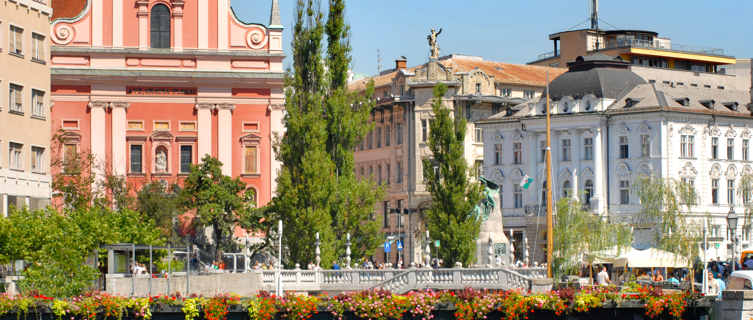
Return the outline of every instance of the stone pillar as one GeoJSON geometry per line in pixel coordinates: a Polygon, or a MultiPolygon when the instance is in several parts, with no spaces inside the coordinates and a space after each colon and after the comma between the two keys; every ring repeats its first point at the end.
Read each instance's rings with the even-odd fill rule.
{"type": "Polygon", "coordinates": [[[726,290],[722,292],[722,300],[718,304],[712,316],[714,319],[731,320],[739,320],[750,319],[753,314],[753,291],[747,290],[726,290]]]}
{"type": "Polygon", "coordinates": [[[217,46],[219,50],[227,50],[229,44],[228,37],[229,33],[228,26],[229,0],[217,0],[217,40],[217,46]]]}
{"type": "Polygon", "coordinates": [[[208,38],[209,22],[208,24],[209,6],[208,8],[209,2],[208,0],[199,0],[198,3],[198,49],[209,49],[208,41],[209,42],[208,38]]]}
{"type": "Polygon", "coordinates": [[[232,112],[235,108],[235,104],[218,104],[218,158],[222,163],[222,173],[231,177],[233,164],[232,161],[232,144],[233,140],[232,135],[232,112]]]}
{"type": "Polygon", "coordinates": [[[196,105],[198,122],[198,162],[206,155],[212,155],[212,111],[216,106],[212,104],[200,103],[196,105]]]}
{"type": "Polygon", "coordinates": [[[95,185],[98,185],[103,181],[106,163],[106,130],[105,115],[108,104],[107,102],[97,101],[92,101],[89,105],[90,110],[91,132],[91,152],[93,157],[92,170],[95,176],[95,185]]]}
{"type": "Polygon", "coordinates": [[[174,32],[173,49],[176,51],[183,51],[183,25],[182,27],[184,0],[174,0],[172,4],[173,4],[173,8],[172,15],[174,18],[174,26],[173,28],[174,32]]]}
{"type": "Polygon", "coordinates": [[[126,109],[128,108],[129,104],[125,102],[114,102],[111,104],[112,108],[112,135],[111,133],[112,141],[111,145],[112,151],[112,173],[117,176],[123,176],[127,173],[126,168],[127,161],[126,160],[126,109]]]}
{"type": "Polygon", "coordinates": [[[92,34],[92,47],[103,47],[103,40],[104,26],[103,22],[104,18],[104,0],[92,0],[91,2],[92,34]]]}
{"type": "Polygon", "coordinates": [[[578,200],[579,196],[578,195],[578,171],[577,167],[574,167],[571,174],[572,174],[572,183],[571,198],[575,200],[578,200]]]}
{"type": "Polygon", "coordinates": [[[8,196],[7,194],[3,194],[1,195],[0,196],[0,209],[2,209],[3,217],[7,217],[8,215],[8,196]]]}
{"type": "MultiPolygon", "coordinates": [[[[149,38],[148,26],[149,22],[148,19],[149,15],[148,8],[148,0],[137,0],[136,4],[138,8],[137,15],[138,19],[139,31],[139,49],[144,50],[149,48],[148,36],[149,38]]],[[[203,0],[199,2],[204,2],[203,0]]]]}
{"type": "Polygon", "coordinates": [[[113,24],[112,36],[113,46],[117,48],[123,47],[123,38],[124,34],[123,25],[123,16],[124,18],[123,9],[123,0],[113,0],[112,16],[113,24]]]}
{"type": "Polygon", "coordinates": [[[601,126],[595,128],[594,133],[593,145],[594,158],[594,190],[591,201],[592,205],[592,210],[597,214],[601,214],[602,201],[608,201],[603,193],[605,189],[603,187],[604,171],[605,169],[603,165],[604,157],[609,156],[604,153],[602,146],[603,142],[602,131],[601,126]]]}
{"type": "MultiPolygon", "coordinates": [[[[272,104],[269,106],[271,127],[269,140],[274,143],[278,137],[282,139],[285,129],[283,121],[284,113],[284,104],[272,104]]],[[[270,152],[270,173],[271,193],[273,197],[276,194],[277,178],[281,169],[281,162],[277,160],[275,152],[270,152]]]]}

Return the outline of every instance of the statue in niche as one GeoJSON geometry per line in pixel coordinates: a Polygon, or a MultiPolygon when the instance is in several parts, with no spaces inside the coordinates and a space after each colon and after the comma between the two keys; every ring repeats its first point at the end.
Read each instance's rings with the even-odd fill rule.
{"type": "Polygon", "coordinates": [[[167,172],[167,153],[165,149],[166,148],[161,147],[157,149],[157,150],[155,158],[155,171],[158,173],[163,173],[167,172]]]}
{"type": "Polygon", "coordinates": [[[429,35],[427,37],[428,42],[429,40],[430,52],[430,58],[433,59],[438,59],[439,57],[439,46],[437,41],[437,37],[441,34],[442,30],[441,27],[438,32],[433,28],[432,28],[429,35]]]}

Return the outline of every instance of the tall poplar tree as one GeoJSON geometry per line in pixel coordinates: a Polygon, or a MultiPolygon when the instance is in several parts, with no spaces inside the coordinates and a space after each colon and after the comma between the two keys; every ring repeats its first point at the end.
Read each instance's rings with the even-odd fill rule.
{"type": "Polygon", "coordinates": [[[334,236],[330,208],[334,198],[334,191],[332,179],[335,173],[335,167],[326,150],[327,134],[326,122],[323,120],[325,92],[325,73],[322,61],[322,43],[324,31],[321,13],[311,0],[299,0],[296,9],[296,19],[293,31],[293,69],[286,78],[286,114],[285,118],[286,132],[277,148],[277,157],[283,163],[278,180],[277,196],[270,205],[270,211],[278,214],[284,225],[283,236],[283,244],[287,249],[286,258],[282,261],[289,266],[298,263],[304,264],[315,261],[315,235],[318,231],[321,236],[322,265],[327,266],[335,259],[334,246],[334,236]]]}
{"type": "Polygon", "coordinates": [[[278,157],[283,164],[278,181],[278,194],[268,211],[278,214],[284,225],[283,241],[287,251],[285,263],[291,265],[296,263],[305,264],[315,260],[315,233],[320,232],[322,266],[328,266],[336,259],[345,256],[346,233],[352,234],[352,260],[370,255],[380,242],[378,236],[378,222],[369,219],[381,190],[369,181],[359,181],[355,178],[353,152],[356,145],[369,129],[368,118],[374,103],[369,98],[373,93],[373,84],[363,97],[347,90],[347,77],[351,60],[350,56],[349,29],[344,19],[345,6],[343,0],[329,0],[329,14],[325,25],[317,1],[298,0],[295,25],[293,29],[293,68],[286,79],[286,132],[278,147],[278,157]],[[328,46],[325,54],[322,44],[326,33],[328,46]]]}
{"type": "Polygon", "coordinates": [[[423,172],[427,188],[432,197],[432,203],[426,215],[426,223],[432,238],[441,241],[437,256],[443,260],[445,266],[450,267],[460,261],[465,267],[473,262],[475,253],[475,240],[479,234],[480,222],[474,214],[473,209],[481,201],[482,185],[471,178],[471,173],[464,157],[464,142],[466,130],[465,116],[451,117],[451,109],[443,106],[442,101],[447,89],[443,83],[434,87],[434,101],[432,107],[435,118],[430,123],[430,132],[428,146],[432,153],[433,159],[423,159],[423,172]]]}
{"type": "Polygon", "coordinates": [[[330,211],[337,240],[335,249],[340,254],[345,253],[346,241],[346,234],[351,233],[353,243],[351,247],[353,261],[372,254],[374,249],[379,246],[379,222],[371,218],[377,200],[382,198],[382,190],[376,186],[374,182],[368,179],[359,181],[355,175],[353,150],[370,128],[368,120],[375,103],[371,98],[373,94],[373,85],[369,85],[364,95],[347,91],[347,79],[351,61],[350,30],[345,21],[345,0],[329,0],[329,10],[328,19],[325,27],[328,43],[326,59],[328,84],[326,102],[327,150],[336,168],[335,181],[335,199],[330,211]]]}

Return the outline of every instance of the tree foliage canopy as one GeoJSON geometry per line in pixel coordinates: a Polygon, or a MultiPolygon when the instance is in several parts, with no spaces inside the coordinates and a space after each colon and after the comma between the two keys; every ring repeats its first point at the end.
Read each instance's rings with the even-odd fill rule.
{"type": "Polygon", "coordinates": [[[554,240],[553,263],[552,268],[555,278],[567,274],[577,274],[584,253],[606,250],[616,247],[620,248],[630,246],[632,239],[632,235],[629,225],[615,221],[609,221],[584,209],[579,201],[563,198],[556,203],[556,220],[553,227],[554,240]]]}
{"type": "Polygon", "coordinates": [[[249,188],[238,178],[233,178],[223,175],[221,170],[222,164],[218,159],[206,155],[198,165],[191,167],[191,172],[185,180],[179,196],[181,207],[195,212],[194,225],[201,230],[207,227],[211,228],[212,252],[217,260],[221,259],[222,250],[229,250],[235,247],[233,240],[233,230],[254,206],[253,200],[255,196],[253,189],[249,188]]]}
{"type": "MultiPolygon", "coordinates": [[[[320,233],[322,265],[329,266],[344,253],[345,234],[350,233],[354,241],[352,258],[356,259],[369,255],[378,244],[378,222],[368,220],[382,191],[369,182],[355,180],[353,150],[369,127],[367,123],[373,104],[369,99],[348,91],[346,84],[350,61],[349,29],[344,21],[344,0],[330,0],[326,26],[317,2],[298,0],[293,31],[293,70],[288,72],[286,98],[286,132],[277,148],[277,157],[283,163],[278,180],[278,195],[267,210],[270,224],[281,218],[284,224],[284,245],[287,249],[286,265],[306,264],[315,260],[315,233],[320,233]],[[327,55],[323,56],[322,42],[326,33],[328,41],[327,55]]],[[[368,98],[374,91],[370,88],[365,94],[368,98]]]]}
{"type": "Polygon", "coordinates": [[[443,106],[442,100],[447,90],[446,85],[440,84],[434,88],[434,101],[432,106],[434,118],[430,123],[430,132],[428,146],[432,153],[433,159],[423,159],[423,173],[427,188],[432,197],[432,203],[426,215],[428,228],[433,239],[441,240],[438,255],[444,262],[445,266],[454,266],[455,262],[460,262],[467,266],[472,263],[475,257],[475,240],[479,233],[480,224],[473,212],[474,207],[478,204],[482,196],[483,186],[477,181],[471,179],[471,173],[464,157],[464,146],[466,127],[465,117],[460,116],[452,117],[449,108],[443,106]]]}

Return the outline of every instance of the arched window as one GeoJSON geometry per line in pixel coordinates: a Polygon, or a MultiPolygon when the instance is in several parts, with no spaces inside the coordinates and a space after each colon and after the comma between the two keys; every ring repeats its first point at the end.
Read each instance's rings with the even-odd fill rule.
{"type": "Polygon", "coordinates": [[[584,203],[589,206],[591,205],[591,199],[593,195],[593,184],[592,180],[587,180],[584,185],[584,203]]]}
{"type": "Polygon", "coordinates": [[[170,48],[170,12],[167,6],[163,4],[156,4],[151,11],[151,21],[150,25],[151,35],[151,48],[170,48]]]}
{"type": "Polygon", "coordinates": [[[570,197],[571,191],[571,184],[569,180],[567,180],[563,183],[562,190],[562,196],[563,198],[567,198],[570,197]]]}

